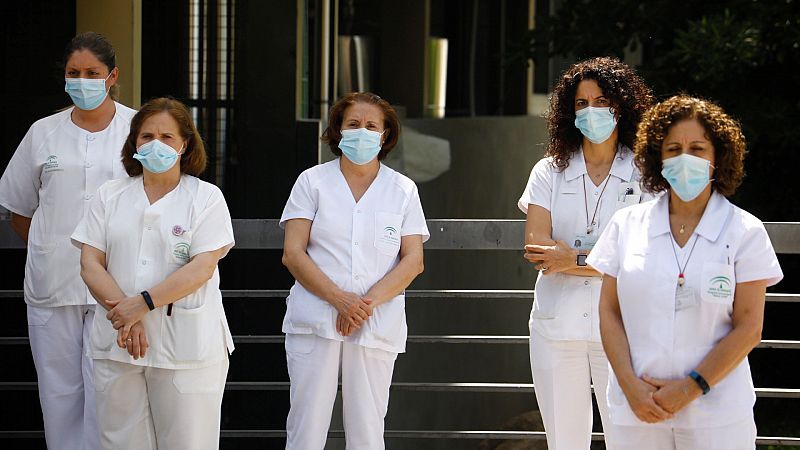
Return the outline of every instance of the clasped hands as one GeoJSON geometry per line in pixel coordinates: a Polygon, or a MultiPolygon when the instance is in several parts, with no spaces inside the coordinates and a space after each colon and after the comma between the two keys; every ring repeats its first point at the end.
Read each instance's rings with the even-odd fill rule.
{"type": "Polygon", "coordinates": [[[560,272],[574,268],[577,254],[575,250],[562,240],[558,240],[552,245],[542,245],[534,244],[524,245],[525,252],[523,256],[526,260],[534,264],[535,270],[541,270],[544,275],[560,272]]]}
{"type": "Polygon", "coordinates": [[[107,313],[106,317],[111,323],[114,329],[118,331],[117,344],[120,348],[124,348],[135,360],[144,357],[149,345],[145,334],[145,330],[141,321],[149,310],[141,295],[115,300],[107,300],[106,303],[111,308],[107,313]]]}
{"type": "Polygon", "coordinates": [[[364,322],[372,315],[374,308],[372,304],[372,300],[366,297],[361,297],[351,292],[342,291],[334,300],[333,304],[338,312],[336,323],[336,330],[343,336],[348,336],[361,327],[364,322]]]}
{"type": "Polygon", "coordinates": [[[658,379],[646,375],[636,379],[625,393],[627,399],[632,410],[639,419],[648,423],[655,423],[672,418],[675,414],[701,395],[702,392],[693,380],[688,377],[682,379],[672,380],[658,379]]]}

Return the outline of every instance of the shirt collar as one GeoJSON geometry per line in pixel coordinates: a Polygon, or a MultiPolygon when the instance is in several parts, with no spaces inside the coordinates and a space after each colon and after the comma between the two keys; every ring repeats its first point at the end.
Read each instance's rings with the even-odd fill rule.
{"type": "MultiPolygon", "coordinates": [[[[633,175],[633,152],[625,146],[620,144],[610,170],[610,174],[626,182],[630,181],[633,175]]],[[[581,146],[572,156],[567,167],[564,172],[566,181],[569,181],[587,174],[583,150],[581,146]]]]}
{"type": "MultiPolygon", "coordinates": [[[[715,242],[721,233],[726,224],[730,207],[730,203],[723,195],[713,191],[711,196],[699,223],[695,230],[696,233],[711,242],[715,242]]],[[[652,216],[654,221],[653,225],[650,229],[649,235],[654,236],[665,234],[670,232],[668,207],[670,194],[668,190],[657,199],[653,208],[653,212],[652,216]]]]}

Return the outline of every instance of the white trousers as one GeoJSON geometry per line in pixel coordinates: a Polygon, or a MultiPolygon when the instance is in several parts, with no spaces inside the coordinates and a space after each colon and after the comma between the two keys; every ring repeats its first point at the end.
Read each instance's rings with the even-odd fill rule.
{"type": "Polygon", "coordinates": [[[290,409],[287,419],[287,450],[324,450],[338,386],[339,373],[341,368],[342,392],[346,450],[369,450],[384,449],[384,419],[388,409],[389,393],[393,369],[397,354],[353,344],[322,338],[311,334],[287,334],[285,343],[290,381],[290,409]]]}
{"type": "Polygon", "coordinates": [[[649,426],[614,426],[615,431],[614,446],[607,446],[608,450],[639,450],[643,449],[654,450],[755,450],[756,428],[754,420],[752,416],[746,419],[726,426],[706,428],[660,428],[649,426]]]}
{"type": "Polygon", "coordinates": [[[218,449],[222,398],[229,364],[228,358],[214,365],[198,369],[165,369],[141,366],[103,359],[95,359],[94,364],[97,407],[100,430],[100,440],[103,449],[126,450],[182,449],[191,450],[218,449]]]}
{"type": "Polygon", "coordinates": [[[530,350],[530,360],[537,402],[543,419],[549,450],[577,450],[590,448],[593,417],[590,384],[594,384],[596,398],[607,443],[613,438],[610,434],[611,429],[606,400],[606,390],[609,372],[608,362],[600,342],[584,341],[561,341],[548,339],[531,329],[530,350]]]}
{"type": "Polygon", "coordinates": [[[70,449],[100,449],[96,415],[92,367],[92,360],[86,356],[85,347],[89,345],[89,336],[94,316],[94,305],[75,305],[56,307],[39,307],[27,305],[28,326],[31,350],[37,373],[39,394],[43,417],[46,444],[49,450],[70,449]]]}

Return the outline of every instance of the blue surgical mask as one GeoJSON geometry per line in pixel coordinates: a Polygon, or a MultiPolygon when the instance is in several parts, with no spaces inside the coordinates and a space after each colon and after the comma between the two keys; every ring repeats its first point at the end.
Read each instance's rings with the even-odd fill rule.
{"type": "Polygon", "coordinates": [[[111,74],[109,72],[109,76],[105,79],[66,78],[65,79],[65,90],[70,96],[75,106],[83,110],[93,110],[100,106],[105,99],[108,93],[105,84],[106,81],[111,74]]]}
{"type": "Polygon", "coordinates": [[[381,133],[363,128],[357,129],[347,129],[341,131],[342,138],[338,146],[349,160],[355,164],[359,165],[363,165],[371,161],[377,156],[381,149],[381,133]]]}
{"type": "Polygon", "coordinates": [[[703,191],[710,181],[709,168],[713,167],[708,160],[695,156],[684,153],[678,156],[663,160],[663,168],[661,173],[670,185],[673,192],[681,199],[686,202],[692,201],[703,191]]]}
{"type": "Polygon", "coordinates": [[[574,124],[588,140],[595,144],[599,144],[606,141],[612,135],[617,123],[617,119],[610,107],[593,107],[589,106],[576,112],[576,118],[574,124]]]}
{"type": "Polygon", "coordinates": [[[156,139],[155,139],[140,146],[137,150],[133,157],[141,162],[142,166],[149,172],[154,173],[162,173],[171,169],[176,163],[178,159],[179,153],[170,146],[156,139]]]}

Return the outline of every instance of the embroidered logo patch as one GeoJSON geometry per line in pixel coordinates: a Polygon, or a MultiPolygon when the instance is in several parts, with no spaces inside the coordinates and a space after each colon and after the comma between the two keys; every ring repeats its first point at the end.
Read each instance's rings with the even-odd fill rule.
{"type": "Polygon", "coordinates": [[[394,227],[388,226],[383,228],[381,235],[379,236],[379,240],[382,242],[397,246],[400,245],[400,239],[398,231],[394,227]]]}
{"type": "Polygon", "coordinates": [[[173,250],[173,256],[177,259],[184,262],[188,262],[189,256],[190,244],[185,242],[181,242],[176,244],[173,250]]]}
{"type": "Polygon", "coordinates": [[[731,284],[729,278],[724,276],[717,276],[712,278],[709,282],[709,286],[707,290],[707,294],[715,298],[729,298],[732,294],[731,284]]]}
{"type": "Polygon", "coordinates": [[[47,159],[43,165],[43,170],[45,173],[55,171],[64,170],[60,168],[57,155],[50,155],[47,159]]]}

